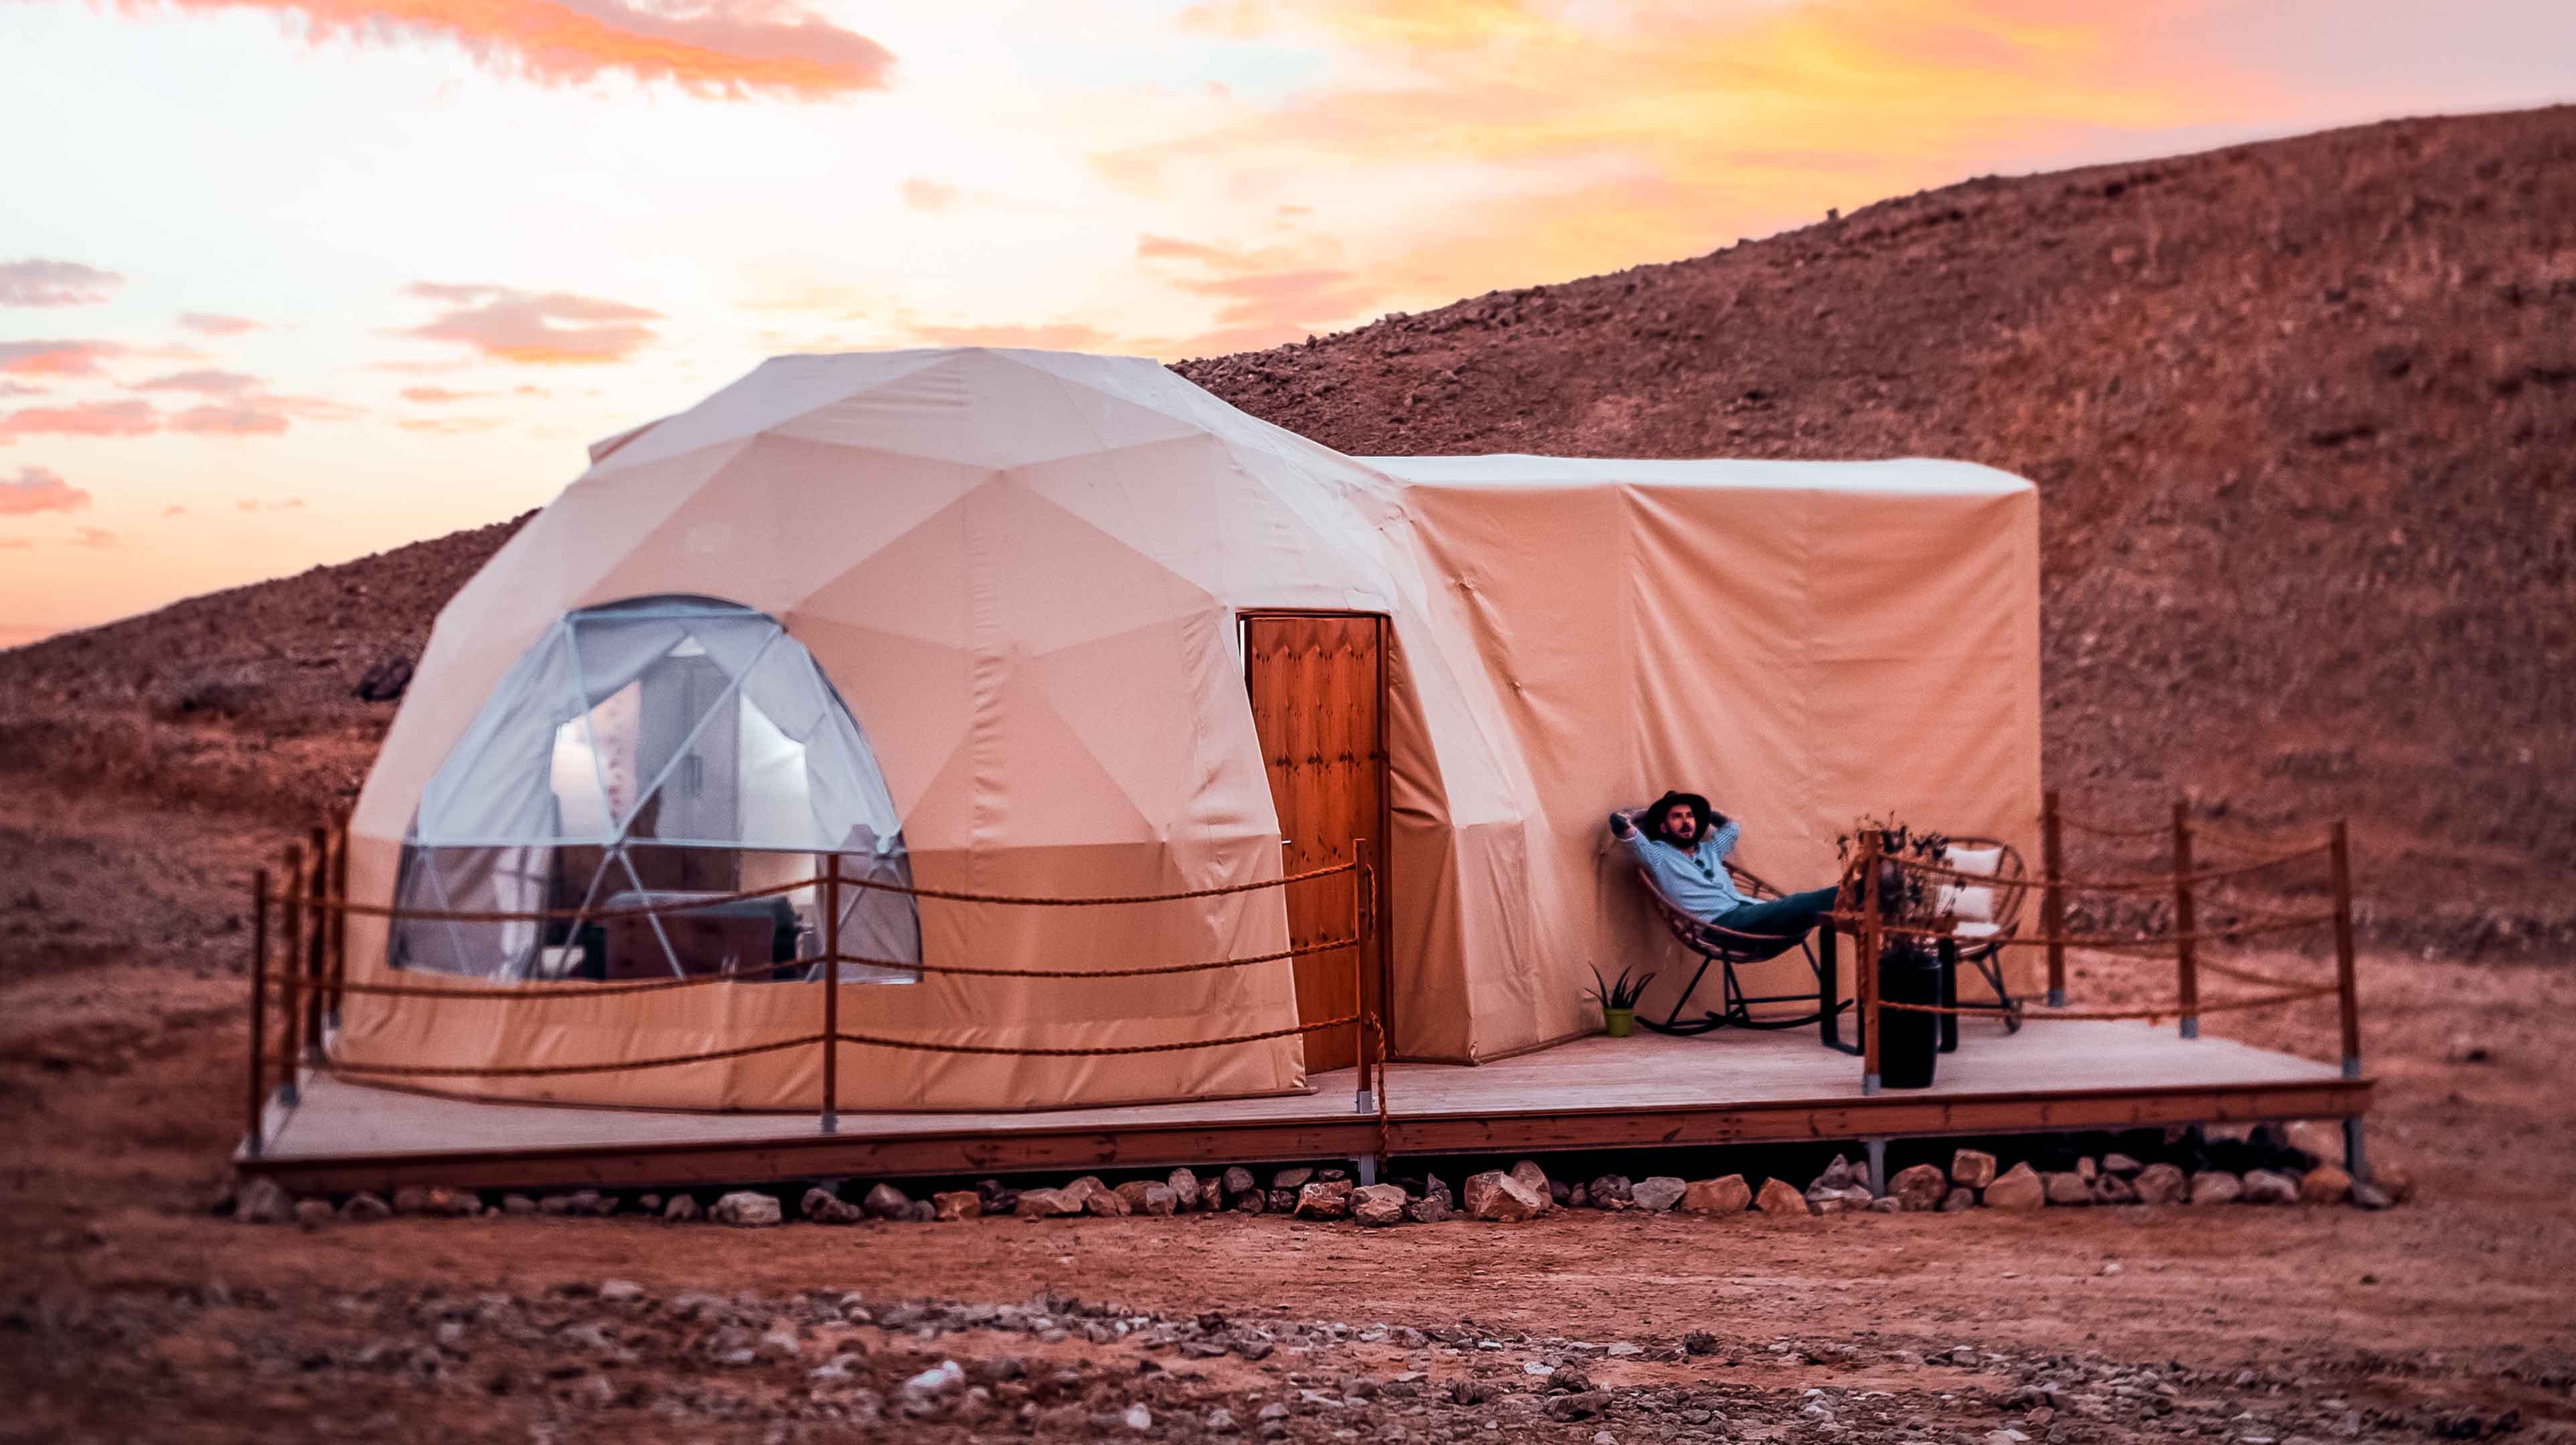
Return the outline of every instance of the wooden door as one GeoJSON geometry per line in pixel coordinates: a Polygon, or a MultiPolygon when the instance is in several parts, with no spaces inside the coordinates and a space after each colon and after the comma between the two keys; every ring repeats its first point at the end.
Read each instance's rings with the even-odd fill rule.
{"type": "MultiPolygon", "coordinates": [[[[1359,839],[1377,883],[1377,916],[1384,918],[1387,790],[1383,719],[1385,618],[1359,614],[1248,614],[1241,621],[1249,696],[1281,827],[1284,871],[1291,875],[1348,861],[1359,839]]],[[[1354,1014],[1363,995],[1382,1021],[1387,997],[1382,930],[1373,930],[1355,977],[1352,950],[1325,951],[1293,961],[1300,1021],[1310,1023],[1354,1014]]],[[[1289,886],[1286,891],[1292,945],[1349,937],[1359,893],[1356,873],[1289,886]]],[[[1305,1035],[1309,1071],[1350,1067],[1357,1062],[1355,1035],[1348,1027],[1305,1035]]]]}

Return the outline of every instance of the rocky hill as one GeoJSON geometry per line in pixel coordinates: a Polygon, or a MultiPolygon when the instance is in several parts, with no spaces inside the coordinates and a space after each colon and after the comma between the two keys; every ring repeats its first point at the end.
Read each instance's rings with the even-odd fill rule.
{"type": "MultiPolygon", "coordinates": [[[[2576,107],[2397,122],[2160,161],[1960,183],[1686,261],[1484,297],[1271,351],[1182,363],[1177,371],[1249,411],[1351,453],[1491,451],[1836,458],[1921,454],[1976,459],[2042,484],[2049,781],[2094,816],[2152,818],[2179,792],[2246,830],[2352,817],[2383,934],[2509,946],[2576,932],[2563,880],[2576,865],[2576,296],[2576,107]]],[[[356,696],[370,669],[415,655],[437,606],[509,535],[507,522],[0,654],[0,768],[294,820],[352,793],[392,706],[356,696]]]]}

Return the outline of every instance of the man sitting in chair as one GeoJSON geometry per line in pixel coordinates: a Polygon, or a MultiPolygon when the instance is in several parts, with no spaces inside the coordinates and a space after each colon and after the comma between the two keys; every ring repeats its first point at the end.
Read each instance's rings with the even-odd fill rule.
{"type": "Polygon", "coordinates": [[[1834,907],[1838,889],[1831,887],[1797,893],[1766,902],[1752,901],[1738,892],[1724,863],[1740,838],[1741,823],[1714,812],[1705,797],[1674,790],[1645,810],[1613,811],[1609,827],[1667,897],[1702,920],[1735,932],[1802,938],[1834,907]]]}

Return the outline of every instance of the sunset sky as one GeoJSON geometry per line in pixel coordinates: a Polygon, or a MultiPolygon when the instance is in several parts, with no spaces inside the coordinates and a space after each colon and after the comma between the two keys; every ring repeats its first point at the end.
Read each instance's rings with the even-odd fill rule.
{"type": "Polygon", "coordinates": [[[2576,98],[2576,4],[2555,0],[2173,0],[2135,6],[2025,0],[1524,0],[879,5],[759,0],[0,0],[0,645],[504,517],[547,500],[584,466],[583,443],[685,405],[775,352],[991,343],[1187,357],[1264,346],[1478,293],[1694,255],[1889,196],[1966,178],[2173,152],[2402,114],[2501,109],[2576,98]]]}

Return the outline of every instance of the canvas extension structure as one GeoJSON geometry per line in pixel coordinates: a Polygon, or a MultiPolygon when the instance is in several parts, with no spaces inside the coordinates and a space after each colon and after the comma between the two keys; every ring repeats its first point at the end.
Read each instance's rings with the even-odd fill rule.
{"type": "MultiPolygon", "coordinates": [[[[454,1070],[719,1053],[817,1033],[824,933],[839,938],[842,1028],[934,1045],[1110,1049],[1267,1033],[1350,1011],[1351,964],[1308,955],[1259,966],[1081,982],[942,973],[938,965],[1100,972],[1279,953],[1347,926],[1357,875],[1159,904],[1071,909],[1003,907],[854,887],[830,921],[808,880],[831,857],[846,877],[924,889],[1019,895],[1157,894],[1248,883],[1365,860],[1378,919],[1357,977],[1397,1059],[1488,1062],[1593,1032],[1592,975],[1670,950],[1602,826],[1606,812],[1687,785],[1747,821],[1744,858],[1788,888],[1833,881],[1836,833],[1865,811],[2032,846],[2040,804],[2038,502],[2029,482],[1972,464],[1349,457],[1245,415],[1148,359],[970,349],[776,358],[688,410],[618,437],[444,609],[350,824],[348,896],[428,916],[347,919],[346,979],[413,990],[342,998],[334,1058],[454,1070]],[[546,993],[547,980],[653,980],[719,973],[717,987],[546,993]],[[781,890],[673,914],[654,903],[753,892],[781,890]],[[489,922],[442,914],[574,914],[489,922]]],[[[1288,1094],[1349,1055],[1346,1036],[1285,1033],[1227,1047],[1060,1057],[839,1046],[841,1108],[992,1111],[1288,1094]]],[[[822,1084],[817,1049],[773,1049],[648,1070],[423,1079],[419,1087],[476,1097],[707,1110],[813,1110],[822,1084]]]]}

